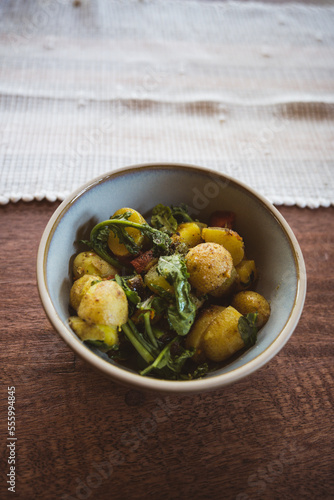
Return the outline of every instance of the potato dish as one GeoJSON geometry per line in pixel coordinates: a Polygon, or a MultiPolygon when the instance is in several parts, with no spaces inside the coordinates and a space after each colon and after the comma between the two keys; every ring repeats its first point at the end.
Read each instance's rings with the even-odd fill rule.
{"type": "Polygon", "coordinates": [[[214,212],[207,223],[192,219],[185,205],[168,207],[160,204],[153,208],[149,223],[137,210],[125,207],[118,210],[107,220],[101,222],[92,228],[89,240],[81,241],[87,248],[75,256],[73,263],[73,282],[69,298],[71,314],[69,324],[78,337],[92,350],[111,362],[115,362],[132,369],[142,375],[171,380],[189,380],[202,377],[219,367],[238,352],[255,344],[258,332],[269,319],[271,306],[264,297],[252,289],[259,277],[255,261],[247,255],[243,238],[235,229],[235,216],[232,212],[222,211],[214,212]]]}

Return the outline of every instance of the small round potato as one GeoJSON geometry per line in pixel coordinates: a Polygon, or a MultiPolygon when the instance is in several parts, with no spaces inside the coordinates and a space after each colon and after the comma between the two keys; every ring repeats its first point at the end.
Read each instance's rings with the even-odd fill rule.
{"type": "Polygon", "coordinates": [[[214,305],[204,310],[199,314],[186,338],[186,349],[195,348],[196,350],[193,356],[194,361],[199,363],[205,361],[206,358],[201,345],[202,340],[205,333],[208,327],[215,319],[226,307],[214,305]]]}
{"type": "Polygon", "coordinates": [[[267,300],[263,296],[256,292],[252,291],[241,291],[234,296],[231,305],[236,309],[243,315],[250,313],[258,313],[256,324],[257,327],[260,328],[268,321],[270,314],[270,306],[267,300]]]}
{"type": "Polygon", "coordinates": [[[128,318],[128,304],[126,296],[122,288],[114,281],[101,281],[91,286],[81,300],[78,310],[78,316],[89,323],[111,326],[119,326],[127,322],[128,318]]]}
{"type": "Polygon", "coordinates": [[[90,251],[86,251],[78,254],[75,258],[73,264],[73,272],[74,278],[79,278],[86,274],[92,275],[96,275],[104,278],[116,275],[119,271],[100,257],[94,252],[90,251]]]}
{"type": "Polygon", "coordinates": [[[70,303],[71,307],[77,311],[79,307],[81,300],[88,290],[93,282],[100,280],[100,277],[95,275],[90,275],[86,274],[75,281],[71,288],[70,293],[70,303]]]}
{"type": "Polygon", "coordinates": [[[190,284],[197,290],[198,294],[206,294],[212,292],[222,285],[225,280],[231,277],[233,267],[233,263],[231,255],[222,245],[215,243],[209,242],[207,243],[202,243],[190,249],[186,256],[186,261],[187,269],[190,275],[189,280],[190,284]]]}
{"type": "Polygon", "coordinates": [[[230,305],[216,316],[214,321],[210,323],[204,334],[201,344],[206,357],[212,361],[219,362],[226,360],[239,350],[243,348],[245,344],[244,343],[239,332],[238,324],[241,314],[230,305]]]}
{"type": "Polygon", "coordinates": [[[211,296],[218,298],[226,296],[232,293],[232,292],[235,288],[235,286],[238,276],[236,269],[233,267],[230,278],[228,278],[224,281],[222,285],[210,293],[211,296]]]}
{"type": "MultiPolygon", "coordinates": [[[[131,255],[124,244],[120,243],[118,237],[114,235],[114,234],[111,230],[108,239],[108,245],[113,254],[119,257],[127,257],[131,255]]],[[[124,207],[118,210],[112,215],[114,216],[123,214],[126,212],[131,212],[131,215],[128,220],[133,222],[142,224],[146,222],[140,213],[133,209],[124,207]]],[[[142,246],[144,242],[144,235],[138,229],[129,227],[130,228],[126,228],[126,232],[132,237],[137,245],[142,246]]]]}
{"type": "Polygon", "coordinates": [[[114,344],[118,344],[118,335],[116,326],[111,326],[90,324],[85,321],[77,316],[71,316],[69,319],[69,323],[71,327],[81,340],[100,340],[108,345],[113,346],[114,344]]]}

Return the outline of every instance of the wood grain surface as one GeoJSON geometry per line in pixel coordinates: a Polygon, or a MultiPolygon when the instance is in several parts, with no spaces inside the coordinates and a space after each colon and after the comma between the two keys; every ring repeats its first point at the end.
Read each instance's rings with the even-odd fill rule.
{"type": "Polygon", "coordinates": [[[279,208],[298,238],[306,261],[308,276],[308,290],[305,308],[298,327],[287,345],[270,363],[243,381],[218,391],[201,395],[177,397],[143,393],[119,386],[96,373],[69,349],[49,324],[40,302],[36,285],[35,266],[38,244],[45,225],[59,203],[37,202],[21,202],[0,208],[0,225],[2,266],[1,273],[1,414],[0,431],[1,453],[0,499],[15,498],[22,500],[85,499],[111,500],[224,499],[230,500],[269,499],[334,499],[333,442],[333,313],[334,207],[314,210],[285,207],[279,208]],[[8,470],[7,386],[16,387],[16,494],[8,492],[6,483],[8,470]]]}

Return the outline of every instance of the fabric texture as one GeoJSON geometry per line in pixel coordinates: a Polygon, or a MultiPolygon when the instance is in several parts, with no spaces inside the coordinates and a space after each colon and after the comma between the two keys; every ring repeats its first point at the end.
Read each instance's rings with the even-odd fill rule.
{"type": "Polygon", "coordinates": [[[3,0],[0,4],[0,176],[0,204],[20,200],[62,199],[80,185],[102,173],[124,166],[146,162],[172,162],[197,164],[230,175],[250,185],[274,203],[316,207],[334,205],[334,94],[333,90],[334,62],[334,7],[325,3],[316,5],[247,3],[239,2],[83,0],[78,2],[63,0],[3,0]]]}

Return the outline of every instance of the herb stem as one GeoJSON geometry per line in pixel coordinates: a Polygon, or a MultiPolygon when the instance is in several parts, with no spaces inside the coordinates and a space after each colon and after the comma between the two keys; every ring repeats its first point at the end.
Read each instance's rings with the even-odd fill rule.
{"type": "Polygon", "coordinates": [[[96,246],[92,245],[95,252],[97,254],[103,259],[110,264],[118,269],[120,269],[125,266],[123,265],[114,258],[109,255],[108,253],[101,249],[96,246]]]}
{"type": "Polygon", "coordinates": [[[144,314],[144,321],[146,333],[150,340],[154,346],[154,347],[158,348],[158,344],[156,339],[152,330],[150,319],[150,311],[149,311],[144,314]]]}
{"type": "Polygon", "coordinates": [[[143,346],[152,356],[156,356],[158,354],[159,350],[155,349],[144,337],[142,333],[137,329],[135,324],[134,323],[131,319],[128,319],[128,323],[133,333],[137,339],[143,346]]]}
{"type": "MultiPolygon", "coordinates": [[[[123,228],[129,227],[137,229],[150,239],[155,245],[161,248],[165,251],[169,251],[171,243],[171,239],[167,234],[152,227],[146,223],[138,223],[124,219],[114,219],[110,219],[101,222],[94,226],[90,234],[91,242],[96,238],[99,231],[105,227],[110,227],[111,229],[116,226],[125,227],[123,228]]],[[[131,236],[127,235],[128,240],[131,241],[133,247],[134,253],[137,246],[131,236]]],[[[139,248],[136,250],[139,251],[139,248]]]]}
{"type": "Polygon", "coordinates": [[[172,340],[172,341],[168,343],[165,347],[160,353],[154,361],[150,365],[140,372],[140,375],[144,376],[145,375],[151,371],[152,369],[156,368],[164,357],[166,353],[167,352],[168,352],[171,346],[175,341],[177,338],[177,337],[172,340]]]}
{"type": "Polygon", "coordinates": [[[153,360],[154,362],[154,358],[147,349],[143,346],[141,342],[136,336],[131,328],[129,324],[123,324],[122,327],[123,332],[134,347],[144,360],[148,363],[152,363],[153,360]]]}

